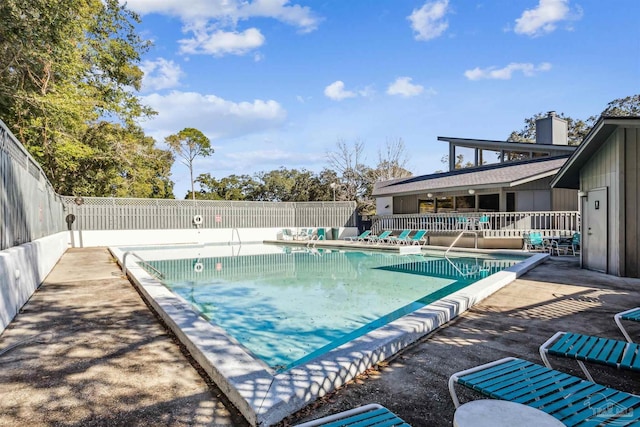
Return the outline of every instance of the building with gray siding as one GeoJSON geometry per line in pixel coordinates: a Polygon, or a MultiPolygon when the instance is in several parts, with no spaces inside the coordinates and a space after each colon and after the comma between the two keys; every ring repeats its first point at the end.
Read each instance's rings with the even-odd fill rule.
{"type": "Polygon", "coordinates": [[[582,213],[582,265],[586,268],[618,276],[631,277],[640,277],[640,116],[632,117],[601,117],[576,151],[552,180],[551,185],[554,189],[566,189],[579,190],[580,201],[582,213]]]}
{"type": "Polygon", "coordinates": [[[449,171],[445,172],[384,181],[375,184],[372,194],[376,199],[376,211],[378,215],[466,212],[574,211],[578,209],[577,190],[550,187],[551,181],[577,147],[568,145],[567,122],[551,113],[536,122],[536,143],[484,140],[447,137],[438,137],[439,141],[448,142],[449,171]],[[456,170],[455,162],[459,148],[471,149],[473,153],[473,166],[456,170]],[[498,162],[486,165],[487,153],[497,156],[498,162]]]}

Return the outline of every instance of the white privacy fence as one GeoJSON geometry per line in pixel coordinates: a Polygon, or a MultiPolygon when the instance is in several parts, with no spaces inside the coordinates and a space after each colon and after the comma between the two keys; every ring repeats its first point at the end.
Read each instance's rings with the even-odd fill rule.
{"type": "Polygon", "coordinates": [[[163,229],[191,229],[195,227],[209,229],[303,227],[356,227],[357,215],[355,202],[257,202],[151,199],[86,197],[82,198],[62,197],[67,213],[73,216],[73,229],[88,230],[140,230],[163,229]]]}
{"type": "Polygon", "coordinates": [[[23,244],[55,233],[65,229],[63,206],[60,197],[56,194],[41,168],[18,141],[1,120],[0,123],[0,250],[23,244]]]}
{"type": "Polygon", "coordinates": [[[469,213],[423,214],[410,214],[373,216],[372,221],[372,230],[377,233],[383,230],[426,229],[430,231],[451,232],[466,230],[472,230],[481,231],[485,237],[521,237],[525,232],[536,231],[541,232],[543,236],[568,236],[580,231],[580,213],[576,211],[545,211],[541,212],[513,212],[469,213]]]}

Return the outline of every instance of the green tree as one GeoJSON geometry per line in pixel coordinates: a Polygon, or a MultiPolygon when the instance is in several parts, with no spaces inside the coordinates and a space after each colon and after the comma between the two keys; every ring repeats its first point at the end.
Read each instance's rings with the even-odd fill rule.
{"type": "MultiPolygon", "coordinates": [[[[105,182],[88,189],[85,180],[76,178],[89,167],[117,164],[125,159],[106,159],[104,153],[115,154],[122,151],[110,147],[104,151],[104,142],[91,136],[104,131],[103,120],[107,118],[122,125],[119,134],[128,133],[128,139],[142,135],[135,121],[154,113],[142,105],[132,89],[139,89],[142,73],[138,66],[140,56],[150,45],[136,34],[134,25],[140,20],[116,0],[4,0],[0,5],[0,116],[42,166],[57,191],[69,194],[91,191],[88,195],[105,195],[99,187],[109,188],[109,193],[114,182],[105,182]],[[92,163],[91,157],[102,151],[101,159],[92,163]]],[[[115,179],[116,174],[106,170],[92,170],[93,175],[106,179],[115,179]]],[[[156,152],[161,158],[167,159],[162,152],[156,152]]],[[[144,146],[147,141],[139,141],[144,146]]]]}
{"type": "Polygon", "coordinates": [[[234,200],[238,201],[245,200],[254,200],[254,196],[258,191],[260,184],[250,176],[246,175],[231,175],[218,180],[208,173],[199,175],[196,180],[199,184],[201,191],[195,194],[198,199],[215,200],[234,200]]]}
{"type": "Polygon", "coordinates": [[[214,153],[214,149],[211,147],[210,140],[200,131],[194,128],[185,128],[178,133],[166,137],[165,141],[171,150],[180,158],[182,163],[186,165],[189,169],[190,174],[191,192],[192,199],[195,200],[194,178],[193,165],[195,159],[200,156],[207,157],[214,153]]]}
{"type": "Polygon", "coordinates": [[[259,172],[256,176],[259,182],[259,189],[254,195],[254,200],[265,201],[300,202],[310,200],[310,194],[314,176],[310,171],[304,170],[289,169],[283,167],[269,172],[259,172]]]}
{"type": "Polygon", "coordinates": [[[173,184],[170,180],[170,170],[173,163],[173,157],[169,151],[156,148],[154,139],[145,136],[140,129],[127,129],[119,125],[106,122],[102,122],[89,128],[81,140],[85,153],[72,159],[59,171],[60,183],[59,190],[64,194],[74,194],[128,197],[149,197],[166,198],[173,197],[172,190],[173,184]]]}
{"type": "MultiPolygon", "coordinates": [[[[640,116],[640,94],[634,95],[616,99],[608,103],[606,108],[601,112],[601,116],[619,117],[622,116],[640,116]]],[[[591,116],[588,120],[590,124],[595,124],[599,116],[591,116]]]]}
{"type": "Polygon", "coordinates": [[[340,180],[335,171],[327,168],[324,168],[321,172],[314,177],[312,185],[309,192],[310,201],[332,201],[334,191],[335,189],[336,200],[346,200],[346,196],[342,193],[344,192],[343,187],[339,184],[340,180]]]}
{"type": "MultiPolygon", "coordinates": [[[[569,145],[578,145],[590,130],[592,123],[587,122],[567,116],[563,113],[561,113],[556,116],[567,121],[568,129],[568,141],[569,145]]],[[[536,132],[536,121],[547,116],[548,114],[538,113],[533,116],[525,119],[525,127],[521,130],[512,132],[507,139],[507,141],[514,142],[524,142],[531,143],[535,142],[536,132]]]]}
{"type": "MultiPolygon", "coordinates": [[[[569,145],[576,145],[580,144],[601,116],[611,116],[615,117],[624,116],[640,116],[640,93],[622,98],[615,99],[608,103],[604,110],[598,115],[594,115],[585,120],[571,118],[563,113],[557,115],[568,122],[568,137],[569,145]]],[[[517,142],[535,142],[535,121],[546,116],[546,114],[538,113],[533,116],[524,120],[526,126],[521,130],[512,132],[507,140],[517,142]]]]}

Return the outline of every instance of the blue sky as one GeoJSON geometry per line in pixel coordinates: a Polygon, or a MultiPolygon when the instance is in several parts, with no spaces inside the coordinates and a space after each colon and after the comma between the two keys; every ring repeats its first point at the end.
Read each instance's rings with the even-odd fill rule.
{"type": "MultiPolygon", "coordinates": [[[[219,178],[233,174],[250,174],[285,167],[319,171],[328,165],[325,153],[335,150],[338,140],[364,142],[367,165],[374,166],[387,141],[402,139],[410,156],[407,168],[417,175],[445,168],[440,159],[447,153],[447,144],[436,140],[438,136],[504,140],[512,131],[524,128],[524,119],[551,109],[580,120],[601,112],[609,101],[640,93],[640,1],[636,0],[433,0],[311,0],[128,0],[127,6],[141,15],[140,33],[155,44],[141,62],[145,75],[141,94],[143,102],[155,109],[159,114],[141,125],[161,146],[165,137],[187,127],[196,127],[211,139],[216,154],[195,162],[195,174],[208,173],[219,178]]],[[[177,160],[172,171],[176,198],[183,198],[190,187],[187,168],[177,160]]]]}

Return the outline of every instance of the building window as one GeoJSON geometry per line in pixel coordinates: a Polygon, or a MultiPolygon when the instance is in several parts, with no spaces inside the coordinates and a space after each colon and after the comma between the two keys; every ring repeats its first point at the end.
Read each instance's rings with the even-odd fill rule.
{"type": "Polygon", "coordinates": [[[435,200],[433,199],[429,199],[425,200],[419,200],[419,212],[420,214],[431,213],[435,213],[435,200]]]}
{"type": "Polygon", "coordinates": [[[479,210],[482,211],[489,212],[496,211],[496,212],[500,210],[499,205],[499,201],[500,199],[499,194],[483,194],[479,195],[479,199],[478,203],[479,210]]]}
{"type": "Polygon", "coordinates": [[[436,212],[441,213],[449,212],[453,211],[453,197],[448,197],[442,196],[444,197],[438,197],[436,203],[436,212]]]}
{"type": "Polygon", "coordinates": [[[455,204],[456,210],[461,211],[471,211],[475,210],[475,195],[470,195],[468,196],[457,196],[455,199],[455,204]]]}

